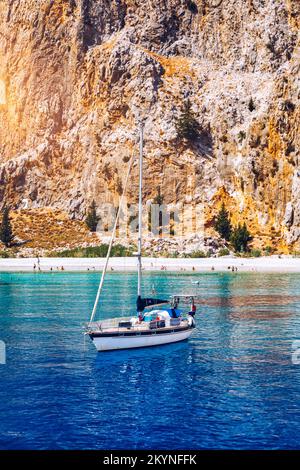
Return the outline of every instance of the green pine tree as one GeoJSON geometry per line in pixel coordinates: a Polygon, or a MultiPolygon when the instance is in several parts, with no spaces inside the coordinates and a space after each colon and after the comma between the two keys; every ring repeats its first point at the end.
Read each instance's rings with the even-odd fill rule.
{"type": "Polygon", "coordinates": [[[232,231],[232,227],[230,221],[229,214],[225,207],[225,204],[223,203],[220,211],[219,212],[214,226],[216,230],[220,235],[223,238],[228,241],[230,240],[231,233],[232,231]]]}
{"type": "Polygon", "coordinates": [[[157,190],[157,194],[154,198],[153,200],[153,204],[156,204],[160,206],[163,205],[164,201],[164,198],[162,194],[161,193],[160,187],[158,187],[157,190]]]}
{"type": "MultiPolygon", "coordinates": [[[[161,193],[160,187],[158,187],[157,190],[157,194],[154,198],[153,201],[153,205],[158,205],[159,207],[163,205],[164,203],[164,198],[162,194],[161,193]]],[[[151,204],[148,214],[148,229],[150,233],[152,230],[152,228],[157,229],[157,227],[152,227],[152,206],[151,204]]],[[[163,219],[163,215],[161,209],[159,212],[159,216],[158,225],[159,232],[161,235],[162,228],[161,230],[163,219]]]]}
{"type": "Polygon", "coordinates": [[[252,97],[251,96],[249,103],[248,107],[249,107],[250,112],[252,112],[256,109],[254,101],[252,97]]]}
{"type": "Polygon", "coordinates": [[[187,0],[187,7],[190,11],[191,13],[196,14],[198,13],[198,7],[196,3],[192,0],[187,0]]]}
{"type": "Polygon", "coordinates": [[[85,222],[87,226],[91,232],[96,232],[97,227],[99,220],[96,210],[96,204],[94,200],[93,200],[86,218],[85,221],[85,222]]]}
{"type": "Polygon", "coordinates": [[[10,224],[9,208],[5,206],[2,212],[2,222],[0,228],[0,239],[4,244],[7,247],[11,246],[12,243],[14,239],[11,223],[10,224]]]}
{"type": "Polygon", "coordinates": [[[178,138],[187,140],[191,143],[196,141],[199,137],[200,131],[200,127],[194,113],[191,108],[191,103],[189,99],[184,102],[181,114],[177,119],[175,124],[178,138]]]}
{"type": "Polygon", "coordinates": [[[251,239],[251,237],[250,233],[247,228],[246,223],[242,225],[240,224],[236,227],[234,229],[231,236],[230,240],[236,252],[244,252],[248,251],[248,244],[251,239]]]}

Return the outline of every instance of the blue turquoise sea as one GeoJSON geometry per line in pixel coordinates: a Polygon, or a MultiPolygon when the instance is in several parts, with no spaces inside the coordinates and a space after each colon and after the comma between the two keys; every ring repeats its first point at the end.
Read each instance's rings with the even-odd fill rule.
{"type": "MultiPolygon", "coordinates": [[[[175,294],[195,294],[200,296],[197,314],[197,328],[189,341],[173,345],[140,350],[106,353],[98,353],[88,338],[84,341],[82,325],[88,320],[100,277],[97,273],[63,273],[0,274],[0,339],[6,343],[6,365],[0,365],[0,449],[295,449],[300,447],[300,366],[292,362],[293,341],[300,340],[300,275],[294,274],[220,273],[194,274],[149,273],[144,276],[144,289],[149,294],[153,287],[160,296],[175,294]],[[199,286],[192,284],[199,279],[199,286]]],[[[134,273],[123,274],[111,273],[107,277],[99,314],[102,318],[133,313],[135,308],[136,278],[134,273]]]]}

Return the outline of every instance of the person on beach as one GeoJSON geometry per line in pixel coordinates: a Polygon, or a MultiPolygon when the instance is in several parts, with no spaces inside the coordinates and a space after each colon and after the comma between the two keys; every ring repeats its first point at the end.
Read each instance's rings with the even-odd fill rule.
{"type": "Polygon", "coordinates": [[[35,272],[36,268],[36,264],[34,264],[33,269],[35,272]]]}

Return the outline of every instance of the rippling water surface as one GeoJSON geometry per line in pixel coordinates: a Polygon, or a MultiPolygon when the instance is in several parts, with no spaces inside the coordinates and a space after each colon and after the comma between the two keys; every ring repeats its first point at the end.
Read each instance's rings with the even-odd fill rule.
{"type": "MultiPolygon", "coordinates": [[[[144,287],[149,293],[154,286],[159,295],[178,294],[196,294],[202,297],[197,314],[197,329],[189,341],[168,346],[139,350],[98,354],[88,339],[85,345],[81,326],[89,318],[99,278],[96,273],[79,274],[59,273],[16,274],[0,274],[0,338],[7,344],[7,364],[0,367],[0,449],[182,449],[223,448],[254,449],[300,448],[300,365],[293,365],[291,358],[293,340],[300,340],[300,275],[215,273],[198,275],[160,273],[144,275],[144,287]],[[191,283],[200,280],[199,287],[191,283]]],[[[130,306],[134,308],[136,285],[135,274],[108,274],[101,310],[102,317],[130,314],[130,306]]]]}

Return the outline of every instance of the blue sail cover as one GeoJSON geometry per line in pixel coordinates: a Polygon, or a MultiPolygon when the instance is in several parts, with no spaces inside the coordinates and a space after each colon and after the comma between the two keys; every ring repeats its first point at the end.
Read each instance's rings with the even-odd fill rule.
{"type": "Polygon", "coordinates": [[[170,301],[166,300],[151,298],[141,298],[140,295],[137,299],[137,312],[142,312],[147,307],[161,304],[165,304],[170,303],[168,302],[170,301]]]}
{"type": "Polygon", "coordinates": [[[182,311],[178,309],[174,308],[172,309],[166,309],[166,310],[169,314],[171,318],[179,318],[181,315],[182,311]]]}

